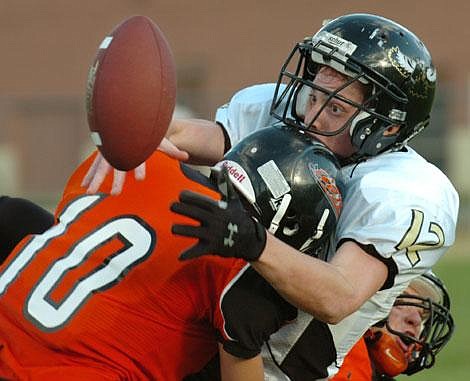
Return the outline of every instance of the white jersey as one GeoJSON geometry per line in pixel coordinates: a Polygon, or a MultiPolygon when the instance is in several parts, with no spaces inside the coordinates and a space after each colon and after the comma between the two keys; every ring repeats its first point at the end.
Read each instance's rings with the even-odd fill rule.
{"type": "MultiPolygon", "coordinates": [[[[334,374],[349,350],[371,325],[387,317],[396,297],[404,290],[412,279],[429,270],[454,242],[459,203],[458,194],[449,180],[440,170],[409,147],[400,151],[384,153],[360,163],[343,167],[340,174],[344,184],[342,213],[339,219],[332,247],[335,248],[345,240],[353,240],[384,262],[389,270],[389,276],[384,286],[357,311],[336,325],[329,325],[338,357],[330,367],[329,374],[334,374]]],[[[233,145],[250,133],[277,122],[269,113],[275,84],[264,84],[250,87],[239,91],[228,104],[218,109],[215,119],[224,126],[233,145]]],[[[285,328],[270,338],[271,351],[279,364],[300,336],[295,327],[285,328]]],[[[290,379],[280,373],[278,366],[272,366],[271,356],[266,352],[267,379],[290,379]]],[[[309,317],[299,316],[299,332],[309,317]]]]}

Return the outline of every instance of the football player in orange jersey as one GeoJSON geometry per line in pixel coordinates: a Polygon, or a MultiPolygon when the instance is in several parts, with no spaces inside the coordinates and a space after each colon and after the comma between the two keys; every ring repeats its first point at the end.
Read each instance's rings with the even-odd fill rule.
{"type": "MultiPolygon", "coordinates": [[[[207,179],[158,151],[146,162],[148,174],[144,182],[129,178],[121,195],[111,197],[105,193],[112,186],[108,177],[98,193],[91,195],[79,184],[93,161],[93,155],[79,166],[69,180],[55,214],[56,224],[42,234],[27,236],[19,243],[0,268],[0,379],[131,380],[180,380],[198,371],[220,350],[222,377],[228,380],[260,380],[264,377],[259,350],[271,333],[296,316],[296,309],[285,301],[243,259],[212,256],[189,261],[178,261],[178,254],[194,243],[195,239],[172,236],[171,225],[191,222],[188,218],[176,215],[169,210],[169,206],[184,188],[206,195],[220,206],[228,196],[231,202],[242,202],[232,188],[226,171],[217,171],[221,191],[209,185],[207,179]]],[[[272,233],[308,254],[318,254],[334,229],[341,202],[337,189],[332,193],[337,166],[331,154],[321,145],[289,129],[269,131],[262,134],[274,134],[283,150],[263,170],[277,171],[277,184],[266,183],[258,169],[268,162],[263,151],[253,152],[248,161],[238,162],[235,156],[223,164],[238,181],[237,189],[246,197],[254,197],[247,204],[272,233]],[[299,162],[289,159],[291,154],[299,155],[299,149],[303,150],[303,160],[299,162]],[[305,186],[309,188],[308,203],[302,203],[305,186]],[[295,211],[302,205],[302,220],[298,220],[295,211]]],[[[232,224],[222,244],[231,246],[256,244],[239,242],[236,224],[232,224]]],[[[254,218],[250,229],[265,231],[254,218]]],[[[247,140],[253,146],[258,142],[247,140]]]]}
{"type": "MultiPolygon", "coordinates": [[[[392,380],[395,375],[403,373],[412,374],[434,365],[435,358],[437,354],[449,340],[453,332],[453,321],[450,311],[450,298],[444,285],[435,275],[427,274],[414,281],[405,294],[399,297],[387,323],[399,335],[391,335],[385,326],[381,328],[373,328],[349,352],[339,372],[332,380],[337,381],[353,381],[392,380]],[[421,329],[422,335],[416,332],[417,320],[421,329]],[[405,331],[415,340],[399,337],[406,335],[405,331]],[[406,342],[411,343],[407,346],[412,350],[403,350],[406,342]],[[422,315],[427,318],[425,322],[420,321],[422,315]],[[436,332],[433,336],[429,337],[429,332],[436,332]],[[420,314],[418,320],[416,316],[416,310],[420,314]]],[[[53,217],[50,213],[31,202],[24,199],[1,196],[0,201],[0,213],[1,233],[0,242],[5,243],[1,248],[6,257],[8,253],[7,247],[13,247],[22,236],[28,234],[41,233],[53,225],[53,217]]],[[[215,379],[214,371],[218,373],[218,365],[215,369],[207,368],[199,376],[195,375],[187,379],[215,379]]]]}
{"type": "Polygon", "coordinates": [[[369,329],[362,339],[356,343],[346,357],[338,373],[333,377],[331,381],[391,381],[400,374],[411,375],[433,366],[437,355],[448,342],[453,334],[454,324],[450,309],[450,299],[447,289],[439,278],[435,274],[428,272],[413,280],[404,293],[398,297],[387,320],[369,329]]]}

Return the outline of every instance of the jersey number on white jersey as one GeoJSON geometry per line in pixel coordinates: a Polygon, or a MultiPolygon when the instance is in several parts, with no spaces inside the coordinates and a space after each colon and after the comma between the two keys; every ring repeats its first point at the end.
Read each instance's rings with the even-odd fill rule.
{"type": "Polygon", "coordinates": [[[436,222],[430,222],[428,226],[428,232],[436,237],[436,241],[434,242],[429,241],[419,242],[418,241],[421,234],[424,220],[424,214],[421,210],[412,209],[412,218],[410,227],[396,247],[397,250],[401,250],[406,249],[407,257],[412,267],[416,265],[421,259],[419,255],[419,251],[436,249],[444,245],[445,239],[443,230],[436,222]]]}

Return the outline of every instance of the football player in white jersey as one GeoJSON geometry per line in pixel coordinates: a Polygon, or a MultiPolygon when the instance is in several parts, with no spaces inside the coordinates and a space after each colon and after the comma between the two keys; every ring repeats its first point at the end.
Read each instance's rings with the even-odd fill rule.
{"type": "MultiPolygon", "coordinates": [[[[430,269],[454,242],[459,202],[457,192],[444,174],[407,145],[408,141],[428,125],[436,83],[436,72],[426,47],[411,31],[390,20],[370,14],[350,14],[327,22],[317,33],[296,45],[283,66],[277,85],[258,85],[241,91],[226,105],[217,111],[216,122],[197,120],[174,120],[166,137],[195,163],[211,164],[220,160],[227,149],[249,133],[277,122],[296,127],[314,136],[334,152],[342,162],[342,170],[344,206],[326,262],[297,252],[269,234],[264,237],[238,237],[245,240],[261,239],[266,241],[251,247],[265,247],[261,251],[239,253],[289,301],[300,309],[299,318],[282,333],[280,355],[289,353],[291,338],[297,337],[318,319],[329,324],[328,341],[334,343],[335,359],[326,370],[324,358],[312,371],[310,379],[329,377],[336,372],[347,352],[368,328],[387,316],[396,298],[412,280],[430,269]]],[[[231,208],[210,211],[231,220],[239,211],[231,208]]],[[[223,239],[226,231],[211,231],[212,240],[223,239]]],[[[199,238],[199,250],[203,252],[206,242],[199,238]]],[[[228,255],[223,250],[214,253],[207,249],[206,253],[228,255]]],[[[322,345],[316,345],[319,359],[322,345]]]]}

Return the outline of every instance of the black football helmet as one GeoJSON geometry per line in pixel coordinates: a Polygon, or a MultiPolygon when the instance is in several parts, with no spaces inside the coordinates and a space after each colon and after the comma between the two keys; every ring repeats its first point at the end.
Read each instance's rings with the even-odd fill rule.
{"type": "Polygon", "coordinates": [[[278,125],[264,128],[248,136],[230,150],[218,165],[226,167],[233,184],[239,193],[243,195],[242,200],[249,211],[273,234],[284,242],[302,252],[322,258],[331,235],[334,231],[342,206],[341,194],[337,185],[337,177],[339,165],[334,155],[322,144],[304,132],[291,127],[278,125]]]}
{"type": "Polygon", "coordinates": [[[448,292],[442,281],[432,273],[430,272],[420,276],[411,282],[410,286],[420,294],[418,295],[403,294],[396,298],[395,306],[413,306],[421,308],[425,317],[419,337],[415,338],[393,329],[387,321],[386,324],[388,331],[400,337],[402,341],[408,345],[414,343],[413,350],[411,354],[405,374],[410,375],[434,365],[436,355],[446,344],[450,339],[454,330],[454,322],[450,310],[450,300],[448,292]]]}
{"type": "Polygon", "coordinates": [[[383,17],[367,14],[350,14],[329,21],[314,35],[297,44],[282,67],[271,107],[271,115],[287,124],[319,134],[331,136],[349,129],[352,143],[358,152],[345,160],[346,164],[392,149],[399,149],[428,125],[436,86],[436,71],[432,63],[430,54],[419,38],[402,26],[383,17]],[[314,122],[333,97],[356,107],[356,111],[345,125],[333,132],[326,133],[315,129],[314,122]],[[334,91],[315,85],[315,77],[320,67],[326,65],[347,76],[348,80],[341,87],[334,91]],[[309,125],[304,124],[306,101],[312,89],[326,94],[326,102],[309,125]],[[361,82],[367,90],[362,103],[354,102],[340,95],[341,90],[357,81],[361,82]],[[390,136],[382,135],[387,128],[396,125],[401,126],[399,132],[390,136]]]}

